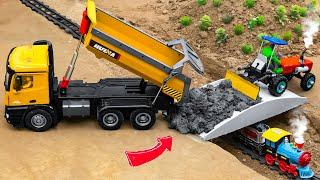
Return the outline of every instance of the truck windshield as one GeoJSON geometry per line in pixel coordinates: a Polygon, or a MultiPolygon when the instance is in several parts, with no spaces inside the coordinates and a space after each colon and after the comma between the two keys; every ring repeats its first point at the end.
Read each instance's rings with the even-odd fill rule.
{"type": "Polygon", "coordinates": [[[5,76],[4,87],[5,85],[5,90],[8,91],[10,90],[10,83],[11,77],[10,73],[6,72],[5,76]]]}

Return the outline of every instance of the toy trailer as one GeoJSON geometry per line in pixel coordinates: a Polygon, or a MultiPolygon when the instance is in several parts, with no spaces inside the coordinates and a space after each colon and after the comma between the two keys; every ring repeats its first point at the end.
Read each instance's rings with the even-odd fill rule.
{"type": "Polygon", "coordinates": [[[184,40],[175,40],[165,44],[122,21],[96,8],[94,2],[89,0],[87,9],[84,14],[82,25],[80,30],[84,36],[80,37],[86,48],[100,58],[106,59],[138,75],[143,78],[112,78],[103,79],[96,83],[86,83],[81,80],[69,80],[75,65],[79,46],[74,54],[66,75],[59,84],[54,72],[53,48],[49,41],[37,41],[33,45],[16,47],[10,52],[7,62],[7,70],[5,80],[5,116],[8,122],[16,127],[26,127],[34,131],[45,131],[57,124],[64,117],[83,117],[96,116],[99,124],[103,129],[110,130],[119,129],[124,119],[129,119],[134,129],[145,130],[152,128],[156,120],[155,114],[160,111],[169,116],[174,112],[176,103],[181,103],[184,97],[188,96],[189,88],[191,79],[182,74],[183,65],[188,61],[197,72],[203,73],[203,66],[197,55],[184,40]],[[174,48],[179,44],[181,51],[174,48]]]}

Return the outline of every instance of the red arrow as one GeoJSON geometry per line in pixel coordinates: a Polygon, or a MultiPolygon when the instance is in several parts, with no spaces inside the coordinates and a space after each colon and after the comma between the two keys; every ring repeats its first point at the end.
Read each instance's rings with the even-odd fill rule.
{"type": "Polygon", "coordinates": [[[126,151],[125,153],[130,165],[133,166],[138,166],[153,160],[160,156],[165,150],[171,151],[172,143],[172,137],[170,136],[166,136],[168,137],[157,138],[158,144],[154,147],[150,149],[141,151],[133,152],[126,151]]]}

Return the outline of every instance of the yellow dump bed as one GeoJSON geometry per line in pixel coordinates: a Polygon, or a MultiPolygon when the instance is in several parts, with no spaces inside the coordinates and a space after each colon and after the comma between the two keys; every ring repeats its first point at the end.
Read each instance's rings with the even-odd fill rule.
{"type": "Polygon", "coordinates": [[[95,54],[99,58],[104,58],[128,70],[162,88],[162,92],[170,96],[179,101],[188,94],[191,79],[182,74],[182,67],[188,62],[198,73],[203,73],[203,66],[197,55],[184,40],[174,40],[166,44],[143,32],[123,21],[95,7],[95,11],[88,9],[90,19],[92,19],[89,30],[84,40],[84,44],[87,49],[95,54]],[[178,50],[174,48],[180,48],[178,50]]]}

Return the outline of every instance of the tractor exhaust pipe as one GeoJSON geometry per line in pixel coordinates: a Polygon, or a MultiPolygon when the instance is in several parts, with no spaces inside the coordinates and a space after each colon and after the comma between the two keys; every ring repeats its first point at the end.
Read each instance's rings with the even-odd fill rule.
{"type": "Polygon", "coordinates": [[[302,66],[304,66],[304,57],[307,50],[307,48],[305,48],[301,54],[300,59],[302,66]]]}

